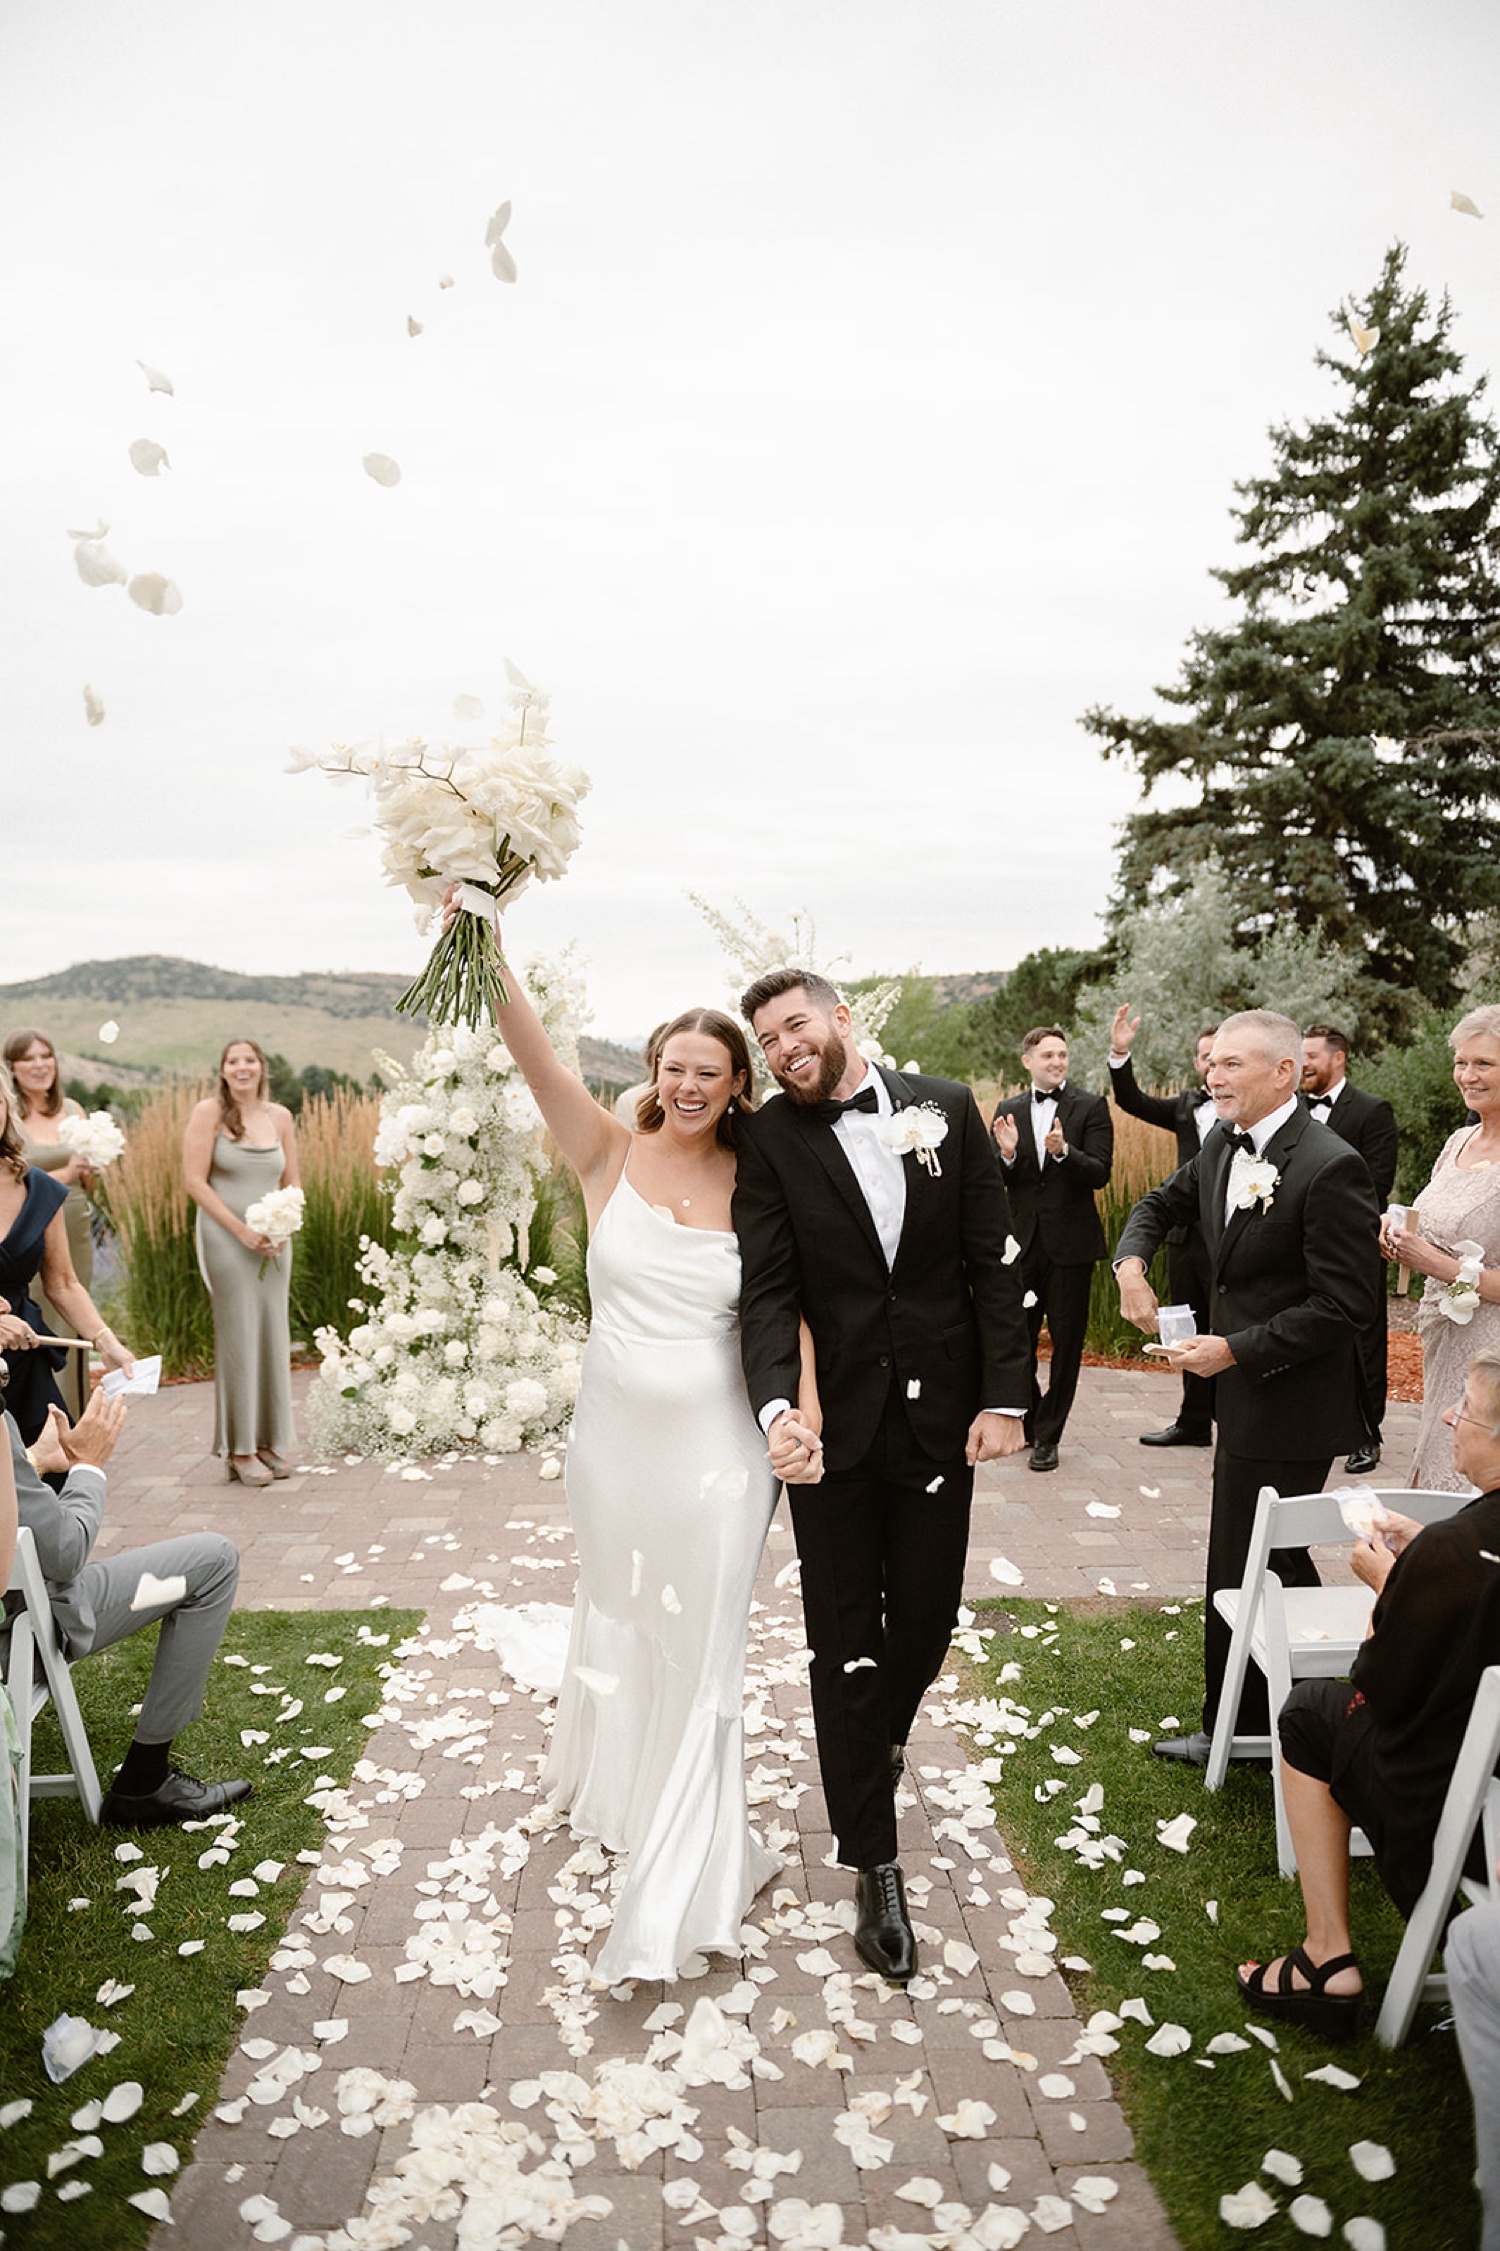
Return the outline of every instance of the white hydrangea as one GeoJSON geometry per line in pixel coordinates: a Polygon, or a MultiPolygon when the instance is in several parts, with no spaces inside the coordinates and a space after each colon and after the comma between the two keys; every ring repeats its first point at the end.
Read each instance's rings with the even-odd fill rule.
{"type": "MultiPolygon", "coordinates": [[[[388,1088],[376,1143],[377,1162],[393,1177],[394,1250],[365,1242],[358,1271],[364,1287],[347,1340],[328,1328],[317,1333],[323,1365],[310,1396],[314,1430],[325,1450],[394,1455],[440,1452],[469,1443],[495,1455],[557,1440],[571,1418],[584,1331],[577,1318],[551,1301],[551,1270],[523,1271],[538,1179],[548,1168],[535,1104],[506,1050],[489,1034],[436,1026],[407,1069],[380,1057],[388,1088]],[[462,1173],[442,1161],[461,1150],[462,1173]]],[[[584,995],[574,966],[569,961],[528,963],[524,980],[560,1053],[573,1063],[584,995]]]]}

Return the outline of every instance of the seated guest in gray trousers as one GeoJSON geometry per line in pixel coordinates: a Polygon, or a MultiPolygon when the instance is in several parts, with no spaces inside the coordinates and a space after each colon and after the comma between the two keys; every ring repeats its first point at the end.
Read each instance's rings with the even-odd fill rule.
{"type": "MultiPolygon", "coordinates": [[[[129,1751],[103,1798],[101,1821],[111,1825],[140,1828],[204,1818],[251,1794],[249,1780],[203,1783],[170,1763],[173,1736],[200,1716],[208,1673],[234,1602],[240,1563],[234,1544],[215,1533],[196,1532],[97,1560],[89,1559],[104,1514],[107,1486],[105,1468],[123,1425],[125,1404],[98,1391],[73,1429],[55,1409],[34,1450],[41,1470],[64,1478],[56,1492],[29,1459],[12,1416],[3,1416],[14,1469],[20,1524],[32,1530],[62,1648],[71,1662],[109,1646],[160,1620],[161,1628],[151,1678],[129,1751]],[[162,1584],[160,1599],[132,1607],[146,1574],[162,1584]]],[[[0,1626],[0,1666],[8,1657],[9,1619],[0,1626]]]]}
{"type": "Polygon", "coordinates": [[[1479,2178],[1483,2207],[1482,2251],[1500,2251],[1500,1905],[1489,1899],[1459,1915],[1449,1927],[1444,1943],[1444,1955],[1459,2046],[1474,2106],[1479,2178]]]}

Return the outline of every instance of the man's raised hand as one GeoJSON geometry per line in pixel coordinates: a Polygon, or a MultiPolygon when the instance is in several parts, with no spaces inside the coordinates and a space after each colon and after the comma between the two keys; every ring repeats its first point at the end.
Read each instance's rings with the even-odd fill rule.
{"type": "Polygon", "coordinates": [[[1111,1051],[1118,1054],[1129,1054],[1134,1037],[1140,1028],[1142,1018],[1138,1015],[1132,1018],[1128,1001],[1118,1007],[1111,1025],[1111,1051]]]}
{"type": "Polygon", "coordinates": [[[59,1409],[50,1409],[51,1433],[68,1465],[103,1468],[109,1459],[120,1436],[127,1411],[124,1397],[107,1397],[101,1388],[95,1390],[77,1424],[68,1429],[59,1409]]]}

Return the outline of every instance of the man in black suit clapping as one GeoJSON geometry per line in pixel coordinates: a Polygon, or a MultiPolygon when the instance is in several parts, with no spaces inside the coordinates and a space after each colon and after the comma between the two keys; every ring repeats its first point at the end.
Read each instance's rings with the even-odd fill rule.
{"type": "Polygon", "coordinates": [[[1032,1078],[1032,1090],[998,1105],[991,1127],[1003,1170],[1022,1257],[1031,1350],[1031,1405],[1026,1424],[1032,1471],[1056,1470],[1062,1431],[1076,1391],[1086,1331],[1093,1266],[1107,1251],[1094,1193],[1109,1181],[1113,1154],[1113,1125],[1105,1099],[1067,1085],[1068,1053],[1066,1034],[1054,1026],[1030,1030],[1022,1043],[1022,1059],[1032,1078]],[[1045,1316],[1052,1346],[1049,1388],[1043,1396],[1037,1380],[1036,1347],[1045,1316]]]}
{"type": "MultiPolygon", "coordinates": [[[[1125,1002],[1117,1011],[1112,1024],[1109,1060],[1112,1098],[1121,1111],[1174,1133],[1179,1167],[1194,1159],[1219,1120],[1206,1081],[1216,1026],[1201,1031],[1195,1044],[1194,1059],[1200,1084],[1167,1098],[1140,1090],[1135,1078],[1130,1050],[1141,1021],[1125,1002]]],[[[1174,1303],[1191,1305],[1200,1331],[1208,1326],[1209,1274],[1201,1229],[1194,1219],[1172,1229],[1167,1238],[1168,1279],[1174,1303]]],[[[1140,1443],[1154,1447],[1212,1444],[1213,1381],[1183,1371],[1181,1404],[1176,1419],[1162,1430],[1141,1434],[1140,1443]]]]}
{"type": "MultiPolygon", "coordinates": [[[[1201,1732],[1155,1744],[1157,1756],[1206,1766],[1231,1635],[1212,1600],[1218,1588],[1241,1584],[1261,1486],[1285,1496],[1321,1491],[1336,1451],[1353,1449],[1368,1437],[1359,1341],[1376,1308],[1379,1284],[1368,1252],[1380,1226],[1380,1211],[1364,1161],[1300,1105],[1301,1035],[1293,1021],[1258,1009],[1226,1019],[1215,1036],[1208,1079],[1222,1125],[1193,1160],[1135,1205],[1114,1259],[1124,1317],[1149,1333],[1157,1329],[1157,1302],[1146,1277],[1151,1258],[1172,1227],[1196,1215],[1211,1261],[1211,1329],[1179,1353],[1176,1364],[1215,1379],[1218,1438],[1214,1464],[1204,1619],[1206,1692],[1201,1732]]],[[[1264,1675],[1255,1670],[1243,1693],[1234,1732],[1265,1735],[1269,1727],[1264,1675]]],[[[1306,1548],[1273,1550],[1272,1563],[1285,1587],[1319,1583],[1306,1548]]]]}
{"type": "MultiPolygon", "coordinates": [[[[1357,1150],[1367,1166],[1382,1212],[1388,1205],[1395,1181],[1399,1146],[1398,1128],[1391,1104],[1354,1086],[1346,1076],[1349,1039],[1332,1024],[1320,1023],[1306,1028],[1303,1037],[1302,1097],[1310,1114],[1357,1150]]],[[[1355,1475],[1370,1473],[1379,1463],[1382,1421],[1387,1391],[1387,1301],[1382,1270],[1377,1268],[1381,1283],[1377,1315],[1362,1337],[1361,1354],[1367,1387],[1372,1440],[1349,1456],[1345,1468],[1355,1475]]]]}

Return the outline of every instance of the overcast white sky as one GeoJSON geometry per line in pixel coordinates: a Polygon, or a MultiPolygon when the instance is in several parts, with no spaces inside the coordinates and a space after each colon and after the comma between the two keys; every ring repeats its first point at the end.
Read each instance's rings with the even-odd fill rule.
{"type": "Polygon", "coordinates": [[[248,970],[415,967],[422,955],[403,895],[381,889],[356,797],[282,770],[289,744],[463,734],[450,713],[460,692],[499,712],[505,654],[551,691],[557,746],[594,775],[585,844],[564,884],[534,890],[512,919],[515,948],[581,939],[600,1032],[622,1036],[724,987],[719,953],[683,895],[689,885],[776,923],[801,906],[859,971],[1004,967],[1035,945],[1094,941],[1131,776],[1102,764],[1076,718],[1094,700],[1138,711],[1218,603],[1206,570],[1229,559],[1231,482],[1266,465],[1266,426],[1328,399],[1311,357],[1331,306],[1370,284],[1393,237],[1410,243],[1412,278],[1455,299],[1458,343],[1476,370],[1500,358],[1500,168],[1494,138],[1500,11],[1482,0],[1073,0],[1064,8],[984,0],[256,0],[46,0],[0,19],[0,274],[8,322],[0,708],[6,742],[0,983],[93,957],[161,950],[248,970]],[[181,584],[182,614],[158,619],[78,580],[66,530],[107,519],[119,558],[181,584]],[[484,226],[507,196],[518,286],[490,277],[484,226]],[[126,450],[141,435],[167,445],[172,473],[138,478],[126,450]],[[371,449],[396,457],[404,482],[384,491],[359,466],[371,449]],[[1455,186],[1497,215],[1479,225],[1447,209],[1455,186]],[[175,398],[148,394],[138,357],[171,374],[175,398]],[[104,725],[84,724],[83,682],[105,699],[104,725]]]}

